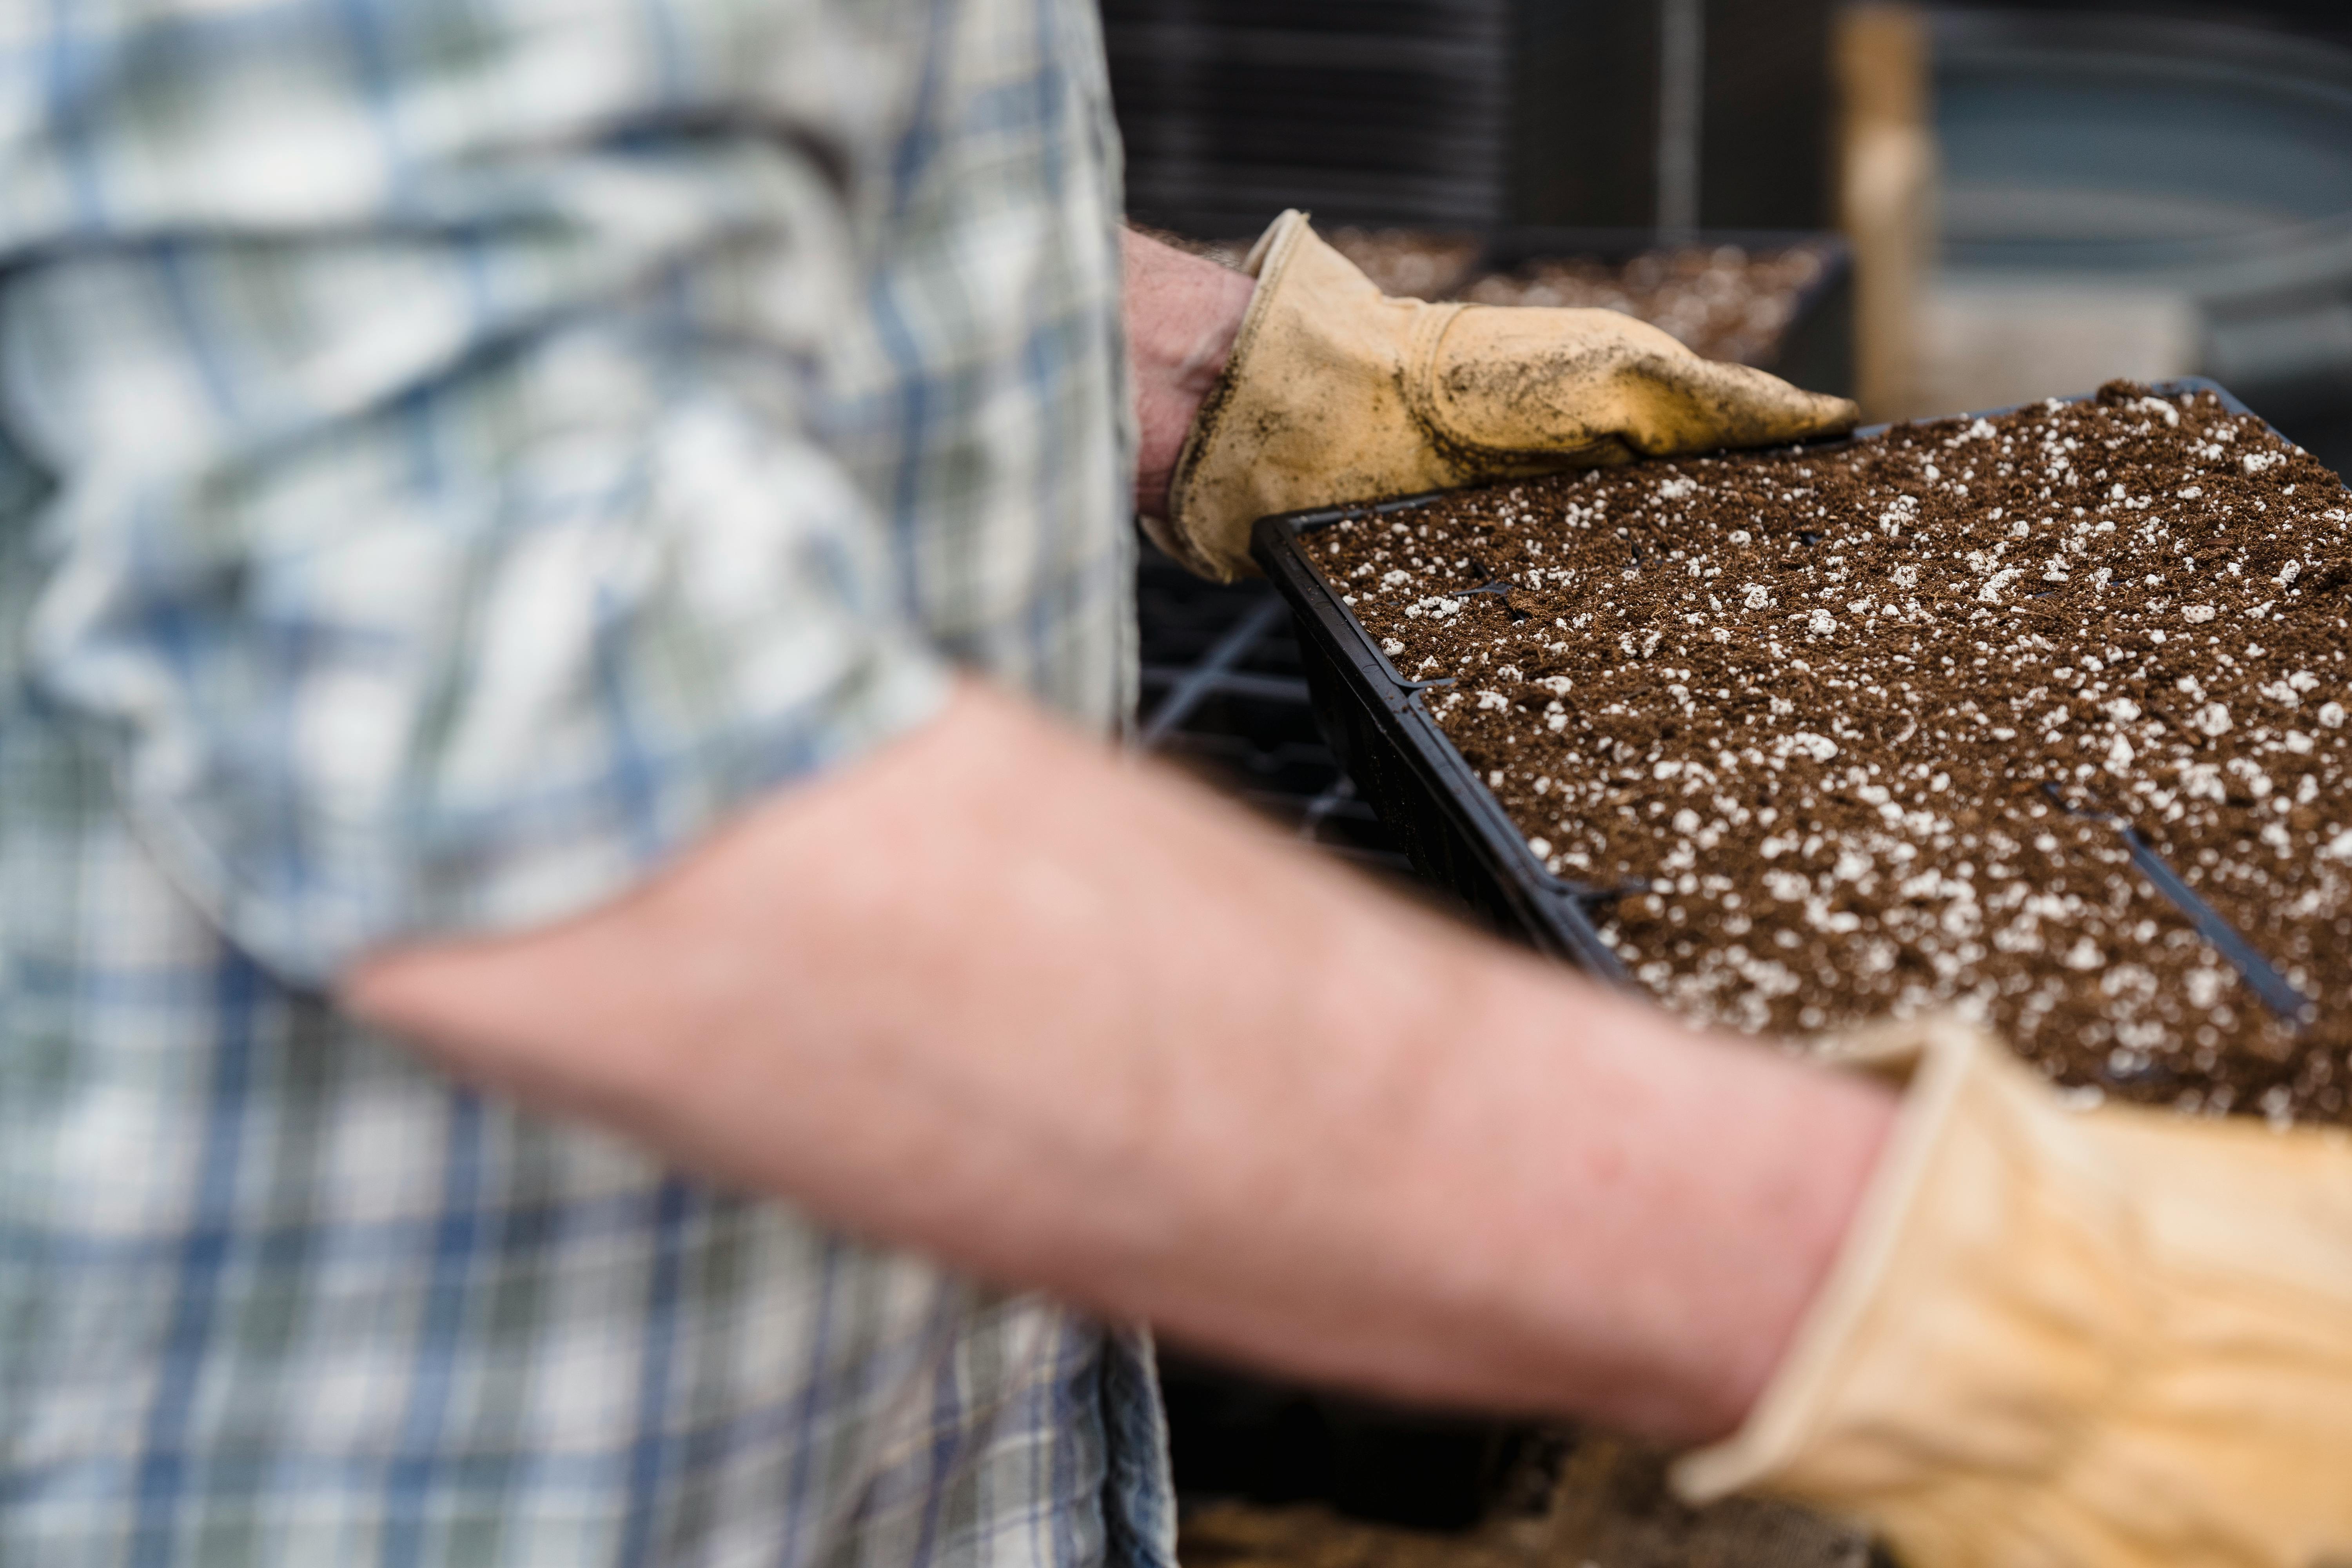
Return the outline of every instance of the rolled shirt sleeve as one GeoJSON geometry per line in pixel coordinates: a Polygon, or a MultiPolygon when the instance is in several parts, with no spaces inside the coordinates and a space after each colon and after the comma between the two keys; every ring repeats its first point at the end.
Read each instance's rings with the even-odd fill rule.
{"type": "MultiPolygon", "coordinates": [[[[959,650],[923,602],[921,539],[843,449],[842,344],[873,332],[872,176],[895,144],[847,112],[736,124],[696,110],[516,130],[478,83],[436,153],[384,174],[376,148],[323,141],[302,166],[254,178],[333,183],[339,156],[378,209],[347,225],[232,181],[220,200],[254,219],[30,263],[0,287],[0,344],[11,428],[59,482],[42,521],[49,574],[26,636],[30,675],[47,696],[111,736],[121,795],[154,855],[235,939],[290,981],[324,985],[359,952],[405,937],[506,930],[573,914],[635,881],[746,801],[920,724],[940,707],[959,650]]],[[[1032,576],[1058,595],[1123,559],[1099,545],[1032,576]]],[[[1007,401],[966,394],[974,429],[1007,420],[1007,401]]],[[[1091,410],[1105,455],[1086,467],[1117,469],[1115,417],[1091,410]]],[[[966,528],[954,543],[992,572],[984,534],[966,528]]],[[[852,102],[843,82],[794,101],[852,102]]],[[[874,79],[884,101],[920,88],[874,79]]],[[[1086,351],[1117,374],[1114,343],[1086,351]]],[[[1070,302],[1092,322],[1103,299],[1070,302]]]]}
{"type": "Polygon", "coordinates": [[[652,323],[609,321],[563,331],[443,391],[231,476],[127,479],[68,500],[67,552],[35,626],[37,668],[56,696],[119,731],[122,795],[154,850],[236,939],[290,977],[320,983],[362,949],[407,934],[514,927],[568,914],[626,884],[744,800],[923,721],[944,694],[943,661],[896,610],[889,562],[863,497],[754,383],[652,323]]]}

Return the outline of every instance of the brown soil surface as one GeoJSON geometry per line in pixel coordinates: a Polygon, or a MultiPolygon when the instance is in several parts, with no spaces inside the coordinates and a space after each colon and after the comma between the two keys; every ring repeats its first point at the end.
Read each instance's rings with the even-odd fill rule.
{"type": "MultiPolygon", "coordinates": [[[[1690,247],[1645,252],[1622,264],[1575,257],[1538,261],[1510,272],[1475,274],[1482,246],[1475,236],[1410,229],[1340,227],[1325,237],[1389,295],[1436,300],[1459,300],[1486,304],[1607,309],[1657,325],[1706,358],[1751,363],[1764,361],[1777,349],[1805,290],[1821,278],[1829,261],[1822,252],[1801,246],[1780,251],[1751,252],[1737,247],[1690,247]]],[[[1191,247],[1238,268],[1252,242],[1223,241],[1191,247]]]]}
{"type": "MultiPolygon", "coordinates": [[[[1323,232],[1323,238],[1390,296],[1436,300],[1450,299],[1468,279],[1484,247],[1475,234],[1407,228],[1341,226],[1323,232]]],[[[1195,244],[1177,242],[1224,265],[1239,269],[1255,240],[1229,239],[1195,244]]]]}
{"type": "Polygon", "coordinates": [[[1683,1506],[1667,1489],[1664,1451],[1600,1436],[1563,1436],[1558,1472],[1526,1512],[1504,1509],[1475,1532],[1455,1536],[1427,1534],[1348,1520],[1317,1507],[1275,1509],[1223,1504],[1188,1516],[1180,1535],[1179,1558],[1185,1568],[1864,1568],[1871,1561],[1867,1533],[1783,1503],[1736,1497],[1701,1510],[1683,1506]]]}
{"type": "Polygon", "coordinates": [[[1483,247],[1476,236],[1395,229],[1348,228],[1334,230],[1328,241],[1389,295],[1433,300],[1447,299],[1465,282],[1483,247]]]}
{"type": "Polygon", "coordinates": [[[1308,549],[1407,679],[1454,680],[1423,700],[1558,875],[1630,891],[1608,908],[1604,933],[1645,986],[1690,1018],[1751,1032],[1811,1033],[1947,1006],[1990,1023],[2059,1082],[2142,1102],[2343,1122],[2352,980],[2352,674],[2346,666],[2352,498],[2319,462],[2204,394],[2163,399],[2116,383],[2091,402],[1910,426],[1845,447],[1675,461],[1457,493],[1411,512],[1347,522],[1307,537],[1308,549]],[[2284,1025],[2132,864],[2117,827],[2089,810],[2127,820],[2316,1006],[2300,1033],[2284,1025]]]}
{"type": "Polygon", "coordinates": [[[1820,279],[1827,263],[1822,253],[1801,247],[1780,252],[1750,253],[1736,247],[1664,250],[1643,254],[1621,266],[1583,258],[1539,262],[1513,273],[1479,278],[1462,289],[1459,298],[1483,304],[1610,309],[1659,326],[1705,358],[1755,363],[1776,349],[1806,288],[1820,279]]]}

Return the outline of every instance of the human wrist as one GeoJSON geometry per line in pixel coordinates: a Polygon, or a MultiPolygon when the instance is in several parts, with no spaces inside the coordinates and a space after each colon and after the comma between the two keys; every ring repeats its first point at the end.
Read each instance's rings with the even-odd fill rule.
{"type": "Polygon", "coordinates": [[[1674,1356],[1654,1394],[1655,1414],[1640,1424],[1654,1436],[1685,1443],[1717,1439],[1738,1428],[1773,1382],[1835,1269],[1875,1177],[1899,1110],[1895,1095],[1883,1085],[1796,1061],[1751,1040],[1684,1034],[1668,1079],[1681,1111],[1661,1180],[1671,1196],[1658,1210],[1669,1222],[1654,1234],[1657,1265],[1676,1280],[1674,1356]]]}
{"type": "Polygon", "coordinates": [[[1879,1084],[1811,1070],[1791,1098],[1800,1105],[1781,1154],[1780,1184],[1752,1206],[1753,1234],[1776,1255],[1750,1259],[1741,1277],[1722,1279],[1715,1300],[1727,1310],[1692,1421],[1679,1436],[1696,1440],[1722,1439],[1744,1425],[1789,1361],[1844,1256],[1885,1160],[1900,1110],[1895,1093],[1879,1084]]]}
{"type": "Polygon", "coordinates": [[[1194,417],[1223,374],[1254,289],[1251,278],[1127,228],[1122,231],[1126,292],[1125,317],[1139,443],[1134,500],[1139,513],[1152,517],[1165,516],[1170,481],[1194,417]]]}
{"type": "Polygon", "coordinates": [[[2145,1326],[2133,1297],[2131,1193],[2100,1160],[2085,1128],[2037,1078],[1973,1030],[1947,1018],[1885,1026],[1858,1037],[1853,1061],[1900,1075],[1904,1105],[1835,1259],[1737,1434],[1684,1459],[1675,1479],[1687,1496],[1701,1501],[1759,1483],[1836,1504],[1860,1474],[1877,1486],[1907,1470],[1915,1485],[1937,1471],[1981,1464],[2018,1478],[2042,1471],[2064,1451],[2074,1426],[2111,1391],[2145,1326]]]}
{"type": "MultiPolygon", "coordinates": [[[[1431,1083],[1432,1151],[1421,1160],[1396,1153],[1401,1169],[1485,1171],[1485,1203],[1517,1218],[1495,1232],[1519,1244],[1486,1260],[1494,1272],[1449,1282],[1451,1294],[1492,1300],[1480,1345],[1511,1370],[1478,1395],[1681,1444],[1717,1439],[1737,1427],[1771,1378],[1843,1247],[1895,1115],[1895,1097],[1881,1085],[1818,1068],[1750,1040],[1702,1035],[1658,1009],[1507,954],[1466,952],[1435,1018],[1391,1005],[1374,1028],[1447,1039],[1445,1071],[1431,1083]]],[[[1461,1244],[1487,1228],[1457,1214],[1444,1221],[1451,1257],[1479,1257],[1461,1244]]],[[[1433,960],[1423,973],[1455,967],[1433,960]]]]}

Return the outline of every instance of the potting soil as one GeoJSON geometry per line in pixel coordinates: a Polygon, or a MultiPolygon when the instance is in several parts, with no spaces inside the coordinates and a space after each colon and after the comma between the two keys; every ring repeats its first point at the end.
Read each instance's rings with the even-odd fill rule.
{"type": "MultiPolygon", "coordinates": [[[[1612,310],[1658,326],[1706,358],[1762,363],[1778,349],[1805,292],[1831,264],[1825,252],[1805,244],[1768,251],[1728,246],[1668,247],[1642,253],[1622,263],[1591,258],[1548,258],[1508,271],[1476,271],[1482,244],[1475,236],[1397,228],[1339,227],[1325,237],[1389,296],[1478,303],[1612,310]]],[[[1207,245],[1205,253],[1229,266],[1239,266],[1250,246],[1244,240],[1207,245]]]]}
{"type": "Polygon", "coordinates": [[[1751,252],[1737,246],[1648,251],[1619,266],[1587,258],[1539,261],[1514,272],[1480,277],[1460,290],[1458,298],[1481,304],[1607,309],[1627,314],[1660,327],[1706,359],[1759,363],[1778,347],[1805,290],[1820,278],[1829,263],[1822,252],[1802,246],[1777,251],[1751,252]]]}
{"type": "Polygon", "coordinates": [[[1408,679],[1452,682],[1422,699],[1555,874],[1620,893],[1603,910],[1605,938],[1666,1006],[1709,1026],[1794,1037],[1946,1007],[1985,1022],[2062,1085],[2189,1110],[2344,1121],[2352,976],[2352,676],[2345,658],[2352,575],[2352,499],[2330,469],[2206,393],[2164,396],[2119,382],[2089,402],[1908,426],[1845,446],[1668,461],[1464,491],[1408,512],[1345,521],[1305,537],[1306,548],[1408,679]],[[2133,861],[2126,825],[2309,1003],[2283,1017],[2133,861]]]}

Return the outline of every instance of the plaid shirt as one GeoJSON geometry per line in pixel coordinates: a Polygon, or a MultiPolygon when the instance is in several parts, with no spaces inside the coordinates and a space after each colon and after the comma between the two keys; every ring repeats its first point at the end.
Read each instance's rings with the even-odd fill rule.
{"type": "Polygon", "coordinates": [[[670,1173],[617,1142],[463,1092],[328,1006],[324,984],[371,944],[561,918],[617,892],[735,806],[926,719],[954,665],[976,667],[1097,726],[1125,710],[1132,676],[1124,374],[1117,332],[1116,156],[1092,10],[1076,0],[59,0],[0,19],[0,1563],[29,1564],[796,1563],[971,1565],[1170,1561],[1165,1464],[1144,1344],[1032,1298],[1006,1298],[670,1173]]]}

